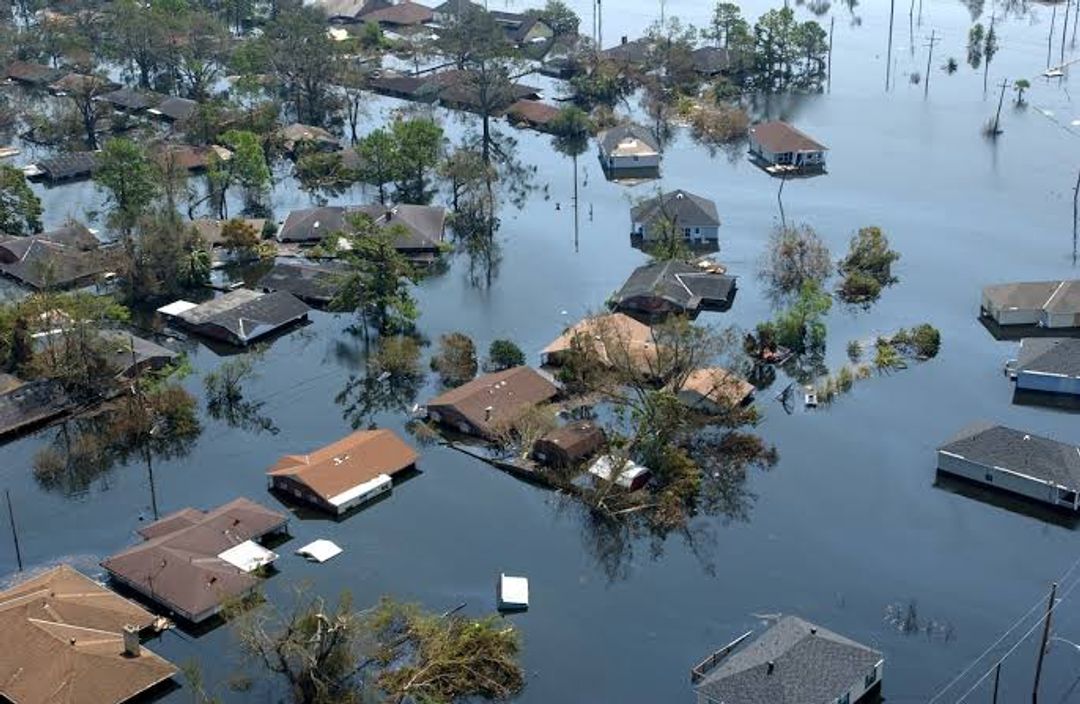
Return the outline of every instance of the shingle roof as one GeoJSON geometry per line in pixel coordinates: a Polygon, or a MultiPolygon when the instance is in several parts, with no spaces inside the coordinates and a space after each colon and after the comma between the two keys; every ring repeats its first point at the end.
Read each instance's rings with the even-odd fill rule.
{"type": "Polygon", "coordinates": [[[0,698],[21,704],[119,704],[174,676],[178,668],[141,646],[138,656],[125,655],[123,630],[128,624],[141,630],[151,625],[154,615],[108,590],[68,566],[59,566],[0,593],[0,698]]]}
{"type": "Polygon", "coordinates": [[[1017,370],[1021,372],[1032,372],[1067,376],[1080,378],[1080,339],[1070,338],[1023,338],[1021,342],[1017,362],[1017,370]]]}
{"type": "Polygon", "coordinates": [[[145,542],[127,549],[103,561],[102,565],[112,576],[190,620],[207,613],[229,599],[244,594],[258,584],[258,577],[240,570],[217,556],[223,552],[242,543],[282,529],[288,520],[287,516],[241,497],[209,512],[196,512],[193,508],[167,517],[141,531],[147,538],[145,542]]]}
{"type": "MultiPolygon", "coordinates": [[[[230,220],[222,220],[206,218],[191,220],[191,227],[195,229],[206,245],[213,247],[223,245],[222,231],[225,225],[230,220]]],[[[238,219],[252,229],[261,237],[266,223],[265,219],[242,219],[238,219]]]]}
{"type": "Polygon", "coordinates": [[[67,412],[74,405],[56,380],[40,380],[26,383],[5,392],[0,392],[0,436],[12,433],[29,426],[47,421],[67,412]]]}
{"type": "Polygon", "coordinates": [[[318,242],[331,233],[343,230],[345,226],[345,216],[348,210],[343,206],[324,206],[294,210],[289,213],[278,233],[277,239],[282,242],[318,242]]]}
{"type": "Polygon", "coordinates": [[[983,289],[983,295],[995,305],[1000,308],[1042,309],[1054,293],[1061,285],[1062,281],[1045,281],[1041,282],[1020,282],[1000,284],[988,286],[983,289]]]}
{"type": "Polygon", "coordinates": [[[483,375],[463,385],[448,391],[430,400],[427,405],[429,409],[440,407],[449,407],[462,415],[475,427],[483,433],[489,433],[498,423],[513,421],[530,407],[553,398],[558,391],[554,384],[541,374],[529,367],[520,366],[499,372],[483,375]]]}
{"type": "Polygon", "coordinates": [[[68,287],[85,283],[96,276],[114,268],[117,263],[117,251],[109,248],[93,249],[84,249],[55,242],[43,235],[26,237],[0,237],[0,272],[34,289],[42,289],[48,287],[68,287]]]}
{"type": "Polygon", "coordinates": [[[737,376],[728,370],[718,367],[708,367],[694,370],[687,376],[680,390],[692,392],[717,404],[729,404],[733,406],[737,406],[747,399],[756,390],[753,385],[737,376]]]}
{"type": "Polygon", "coordinates": [[[341,267],[307,262],[279,262],[260,280],[258,286],[266,291],[286,291],[303,300],[319,303],[328,303],[335,297],[340,287],[343,271],[341,267]]]}
{"type": "Polygon", "coordinates": [[[1071,281],[1064,281],[1046,303],[1045,310],[1050,313],[1075,313],[1080,312],[1080,280],[1075,280],[1071,281]]]}
{"type": "Polygon", "coordinates": [[[715,202],[680,189],[663,194],[634,206],[631,210],[631,215],[634,222],[650,225],[663,219],[673,222],[678,227],[718,227],[720,223],[715,202]]]}
{"type": "Polygon", "coordinates": [[[558,355],[570,351],[575,341],[581,344],[591,340],[595,351],[604,365],[630,361],[636,364],[644,364],[654,359],[656,355],[656,347],[650,327],[622,313],[617,312],[587,317],[568,328],[540,352],[542,356],[558,355]],[[621,360],[616,357],[625,353],[631,356],[632,360],[621,360]]]}
{"type": "Polygon", "coordinates": [[[696,689],[713,701],[734,704],[827,704],[847,692],[854,685],[862,685],[865,677],[882,659],[882,653],[794,616],[786,616],[749,644],[731,654],[703,679],[696,689]]]}
{"type": "Polygon", "coordinates": [[[304,317],[310,310],[308,306],[291,294],[282,291],[266,294],[245,289],[237,289],[182,313],[178,317],[186,323],[197,328],[215,327],[225,331],[230,339],[240,344],[245,344],[304,317]]]}
{"type": "Polygon", "coordinates": [[[360,15],[359,19],[368,22],[375,22],[397,26],[410,26],[422,24],[432,21],[433,17],[433,12],[431,8],[408,0],[403,1],[389,7],[374,10],[360,15]]]}
{"type": "Polygon", "coordinates": [[[139,91],[126,88],[122,88],[102,95],[98,99],[120,108],[133,111],[138,111],[157,106],[167,96],[151,91],[139,91]]]}
{"type": "Polygon", "coordinates": [[[1052,481],[1062,486],[1080,489],[1080,448],[1048,438],[1034,435],[1008,427],[986,423],[977,423],[965,429],[947,443],[939,447],[937,451],[959,456],[976,464],[1005,469],[1044,481],[1052,481]]]}
{"type": "Polygon", "coordinates": [[[659,153],[659,145],[651,131],[642,126],[631,123],[626,123],[600,133],[598,139],[602,150],[607,154],[612,154],[621,147],[623,149],[632,148],[633,153],[642,154],[642,147],[653,153],[659,153]]]}
{"type": "Polygon", "coordinates": [[[561,113],[560,109],[555,106],[540,101],[524,99],[516,102],[508,108],[507,114],[510,118],[540,127],[548,125],[561,113]]]}
{"type": "Polygon", "coordinates": [[[695,71],[708,75],[719,73],[727,68],[730,62],[728,50],[720,47],[702,47],[695,50],[691,54],[695,71]]]}
{"type": "Polygon", "coordinates": [[[373,204],[351,209],[369,215],[380,228],[391,228],[397,225],[404,227],[407,234],[395,240],[394,244],[398,250],[437,250],[443,241],[446,213],[443,207],[419,205],[403,204],[388,206],[373,204]]]}
{"type": "Polygon", "coordinates": [[[602,56],[613,61],[632,64],[642,63],[646,61],[652,48],[651,41],[646,37],[627,41],[624,37],[622,42],[601,52],[602,56]]]}
{"type": "Polygon", "coordinates": [[[59,180],[89,176],[97,167],[97,152],[72,152],[47,158],[37,162],[37,166],[43,171],[46,178],[52,180],[59,180]]]}
{"type": "Polygon", "coordinates": [[[674,261],[667,261],[644,265],[636,269],[612,299],[617,306],[631,299],[657,297],[684,309],[691,311],[712,303],[722,303],[729,300],[735,286],[735,279],[721,274],[706,272],[690,264],[674,261]]]}
{"type": "Polygon", "coordinates": [[[273,476],[287,476],[306,486],[327,501],[353,488],[370,481],[384,474],[392,476],[414,465],[418,454],[394,433],[386,429],[355,431],[349,436],[304,455],[288,455],[281,458],[266,474],[273,476]]]}
{"type": "Polygon", "coordinates": [[[17,81],[34,85],[44,85],[52,83],[63,77],[68,72],[45,65],[21,61],[13,61],[7,65],[5,72],[6,77],[17,81]]]}
{"type": "Polygon", "coordinates": [[[178,121],[186,120],[194,114],[199,105],[196,101],[184,98],[173,96],[167,96],[156,105],[152,107],[153,111],[171,120],[178,121]]]}
{"type": "Polygon", "coordinates": [[[750,138],[756,141],[770,151],[774,153],[801,152],[807,151],[814,152],[827,150],[827,148],[793,126],[783,122],[776,121],[757,124],[749,128],[750,138]]]}

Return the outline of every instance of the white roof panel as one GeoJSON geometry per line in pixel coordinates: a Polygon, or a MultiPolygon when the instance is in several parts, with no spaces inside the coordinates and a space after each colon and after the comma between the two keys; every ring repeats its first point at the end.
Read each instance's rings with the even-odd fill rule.
{"type": "Polygon", "coordinates": [[[320,563],[324,562],[344,552],[338,545],[329,540],[323,539],[318,539],[298,549],[295,553],[311,560],[320,563]]]}
{"type": "Polygon", "coordinates": [[[178,316],[197,307],[197,304],[183,300],[179,300],[172,303],[159,307],[156,312],[166,316],[173,317],[178,316]]]}
{"type": "Polygon", "coordinates": [[[245,572],[251,572],[258,568],[272,563],[277,559],[278,555],[250,540],[239,544],[219,554],[219,558],[245,572]]]}
{"type": "Polygon", "coordinates": [[[529,606],[529,588],[527,577],[508,576],[501,573],[500,578],[498,599],[500,608],[523,608],[529,606]]]}

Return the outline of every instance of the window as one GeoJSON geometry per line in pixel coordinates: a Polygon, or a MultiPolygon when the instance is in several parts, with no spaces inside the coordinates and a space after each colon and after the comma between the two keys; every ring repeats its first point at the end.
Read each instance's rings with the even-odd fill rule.
{"type": "Polygon", "coordinates": [[[993,477],[992,473],[988,472],[985,475],[985,481],[989,483],[993,483],[993,477]]]}
{"type": "Polygon", "coordinates": [[[867,673],[864,679],[864,689],[870,689],[874,685],[877,680],[877,672],[876,666],[868,673],[867,673]]]}
{"type": "Polygon", "coordinates": [[[684,236],[689,237],[691,236],[691,229],[689,228],[684,228],[684,236]]]}

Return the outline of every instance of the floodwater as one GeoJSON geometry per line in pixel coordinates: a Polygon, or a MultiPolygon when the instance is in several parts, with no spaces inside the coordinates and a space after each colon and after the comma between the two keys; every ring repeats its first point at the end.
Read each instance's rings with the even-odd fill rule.
{"type": "MultiPolygon", "coordinates": [[[[1080,544],[1074,527],[1009,505],[935,486],[934,447],[971,420],[990,419],[1073,442],[1080,441],[1076,414],[1011,404],[1011,386],[1001,371],[1015,344],[995,341],[976,320],[980,286],[1000,281],[1073,277],[1071,218],[1078,142],[1069,80],[1044,80],[1049,9],[1034,4],[1029,15],[998,20],[1001,48],[990,67],[989,85],[1024,77],[1032,81],[1027,109],[1014,109],[1008,90],[997,143],[984,140],[980,128],[996,107],[996,92],[983,96],[982,75],[963,64],[970,11],[960,1],[924,1],[921,26],[909,28],[906,2],[897,3],[894,88],[884,92],[888,2],[863,0],[857,25],[842,2],[837,4],[831,93],[764,105],[830,146],[828,176],[787,183],[783,196],[785,219],[814,226],[839,257],[857,227],[879,224],[903,256],[895,272],[901,278],[868,313],[836,307],[828,319],[830,367],[844,361],[846,341],[927,321],[943,331],[943,352],[933,361],[863,382],[827,410],[787,415],[773,398],[786,379],[758,394],[765,418],[758,430],[781,454],[774,470],[752,473],[746,487],[753,495],[744,519],[700,518],[689,538],[677,535],[660,544],[636,542],[615,561],[572,506],[447,448],[424,448],[420,475],[395,488],[392,497],[342,521],[295,519],[276,575],[265,586],[271,601],[286,604],[293,586],[306,581],[328,597],[347,588],[363,606],[388,593],[442,611],[466,602],[471,613],[493,609],[495,577],[502,571],[531,578],[532,609],[510,618],[523,635],[528,683],[520,702],[690,702],[689,667],[772,613],[795,613],[885,651],[885,698],[895,703],[926,701],[1044,595],[1049,583],[1074,564],[1080,544]],[[316,537],[333,539],[346,553],[324,565],[311,565],[290,553],[316,537]],[[891,606],[912,604],[932,633],[903,634],[886,618],[891,606]],[[938,36],[929,100],[908,76],[925,68],[927,38],[933,28],[938,36]],[[937,68],[952,55],[963,66],[951,77],[937,68]]],[[[424,336],[463,330],[482,347],[503,336],[534,352],[586,311],[595,310],[645,256],[628,246],[629,198],[650,192],[605,183],[592,156],[584,156],[580,246],[573,245],[571,163],[551,150],[548,138],[521,132],[519,155],[536,166],[550,193],[504,214],[502,260],[490,288],[472,286],[464,256],[418,289],[424,336]]],[[[281,430],[277,435],[244,431],[204,417],[204,432],[187,456],[154,463],[156,499],[162,513],[186,506],[212,507],[240,494],[279,507],[265,489],[264,471],[278,456],[322,445],[350,430],[333,398],[362,363],[362,346],[344,331],[348,318],[316,313],[313,324],[275,341],[246,390],[281,430]]],[[[0,448],[0,483],[13,494],[24,558],[34,568],[67,559],[93,572],[99,560],[136,540],[134,531],[151,513],[150,481],[142,463],[120,466],[74,494],[45,489],[33,479],[31,458],[55,433],[48,430],[0,448]]],[[[772,314],[754,273],[770,228],[779,220],[775,182],[743,160],[708,151],[679,135],[664,155],[663,184],[715,198],[722,220],[720,257],[741,280],[733,310],[702,321],[748,328],[772,314]]],[[[196,638],[170,631],[151,647],[175,662],[198,660],[208,681],[223,683],[240,665],[228,627],[196,638]]],[[[1047,656],[1041,692],[1048,703],[1075,699],[1080,656],[1072,647],[1056,645],[1047,656]]],[[[606,44],[623,34],[638,35],[660,10],[652,0],[613,0],[604,7],[606,44]]],[[[1020,701],[1030,690],[1036,647],[1030,638],[1003,666],[1001,702],[1020,701]]],[[[47,191],[49,223],[96,206],[91,184],[47,191]]],[[[1054,615],[1054,636],[1080,642],[1077,596],[1069,595],[1054,615]]],[[[184,383],[200,394],[201,376],[223,359],[198,345],[189,354],[196,373],[184,383]]],[[[666,12],[700,24],[710,11],[704,1],[669,0],[666,12]]],[[[307,201],[304,193],[283,185],[275,193],[276,218],[307,201]]],[[[270,701],[270,686],[259,680],[247,694],[220,689],[227,701],[270,701]]],[[[955,702],[995,661],[985,659],[941,701],[955,702]]],[[[0,543],[0,573],[14,573],[15,557],[6,535],[0,543]]],[[[371,124],[379,123],[395,103],[373,100],[371,124]]],[[[404,418],[383,414],[378,423],[400,430],[404,418]]],[[[990,701],[986,681],[968,701],[990,701]]],[[[754,17],[769,4],[747,1],[746,13],[754,17]]],[[[587,2],[575,0],[588,32],[587,2]]],[[[446,126],[455,135],[463,128],[455,117],[446,126]]]]}

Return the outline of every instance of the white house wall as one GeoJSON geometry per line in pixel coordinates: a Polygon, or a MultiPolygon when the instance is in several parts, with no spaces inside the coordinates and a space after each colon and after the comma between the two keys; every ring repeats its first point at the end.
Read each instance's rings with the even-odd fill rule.
{"type": "Polygon", "coordinates": [[[1080,378],[1020,371],[1016,378],[1017,389],[1064,394],[1080,395],[1080,378]]]}
{"type": "Polygon", "coordinates": [[[638,169],[659,168],[661,161],[661,157],[658,153],[654,155],[636,156],[616,156],[606,157],[606,161],[609,169],[638,169]]]}
{"type": "Polygon", "coordinates": [[[1060,505],[1056,503],[1057,488],[1050,483],[1026,477],[994,467],[984,465],[947,453],[938,451],[938,468],[943,471],[976,481],[982,484],[995,487],[1053,505],[1060,505]],[[986,480],[989,474],[991,481],[986,480]]]}
{"type": "Polygon", "coordinates": [[[1047,328],[1070,328],[1080,326],[1080,314],[1070,313],[1046,313],[1042,321],[1047,328]]]}

